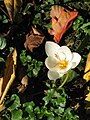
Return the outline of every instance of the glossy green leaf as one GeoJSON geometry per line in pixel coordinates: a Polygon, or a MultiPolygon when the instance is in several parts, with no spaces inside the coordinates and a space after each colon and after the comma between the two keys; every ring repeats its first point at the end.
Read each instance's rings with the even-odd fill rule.
{"type": "Polygon", "coordinates": [[[0,39],[0,50],[4,49],[6,46],[6,39],[5,38],[1,36],[0,39]]]}
{"type": "Polygon", "coordinates": [[[0,62],[5,62],[3,58],[1,56],[0,58],[0,62]]]}
{"type": "Polygon", "coordinates": [[[33,101],[31,102],[27,102],[23,104],[23,107],[25,107],[25,111],[27,111],[29,113],[33,112],[33,108],[35,105],[33,101]]]}
{"type": "Polygon", "coordinates": [[[11,97],[10,101],[14,102],[12,104],[9,108],[10,111],[17,109],[19,109],[17,108],[21,106],[20,102],[20,98],[15,94],[14,93],[11,97]]]}
{"type": "Polygon", "coordinates": [[[13,110],[11,113],[11,120],[21,120],[22,118],[22,114],[23,114],[22,110],[18,109],[19,110],[13,110]]]}

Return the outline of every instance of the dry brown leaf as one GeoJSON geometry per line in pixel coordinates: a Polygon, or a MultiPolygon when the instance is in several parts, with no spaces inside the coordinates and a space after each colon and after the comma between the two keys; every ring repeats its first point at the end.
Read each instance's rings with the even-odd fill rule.
{"type": "Polygon", "coordinates": [[[0,112],[5,109],[5,106],[3,102],[1,105],[0,103],[0,112]]]}
{"type": "Polygon", "coordinates": [[[32,30],[33,34],[37,35],[41,35],[41,34],[38,30],[33,27],[32,26],[32,30]]]}
{"type": "Polygon", "coordinates": [[[87,57],[87,59],[85,69],[84,73],[85,73],[83,77],[87,82],[90,80],[90,52],[87,57]]]}
{"type": "Polygon", "coordinates": [[[90,102],[90,91],[86,96],[85,100],[89,102],[90,102]]]}
{"type": "Polygon", "coordinates": [[[21,6],[22,2],[22,0],[4,0],[4,3],[7,9],[9,15],[10,21],[13,21],[13,18],[19,10],[21,6]]]}
{"type": "Polygon", "coordinates": [[[4,77],[0,78],[0,98],[2,94],[2,86],[3,82],[3,78],[4,77]]]}
{"type": "Polygon", "coordinates": [[[21,86],[20,84],[18,87],[19,92],[23,93],[25,90],[28,84],[28,76],[26,75],[22,78],[21,82],[21,86]]]}
{"type": "Polygon", "coordinates": [[[28,84],[28,76],[26,75],[22,78],[21,82],[23,86],[24,84],[25,88],[28,84]]]}
{"type": "Polygon", "coordinates": [[[52,6],[51,10],[50,15],[52,19],[52,29],[49,29],[48,32],[52,35],[54,35],[54,38],[55,42],[60,42],[61,39],[63,35],[69,28],[72,24],[73,20],[78,16],[78,12],[75,10],[71,11],[66,9],[66,8],[56,5],[55,5],[53,6],[52,6]]]}
{"type": "Polygon", "coordinates": [[[29,34],[31,35],[27,34],[26,36],[26,40],[24,44],[24,45],[26,49],[31,51],[32,53],[33,51],[33,49],[38,47],[42,44],[44,39],[44,35],[40,35],[42,34],[39,32],[34,28],[32,28],[33,33],[29,34]]]}
{"type": "Polygon", "coordinates": [[[17,52],[15,48],[9,55],[7,58],[6,64],[6,68],[4,73],[4,77],[2,79],[3,83],[2,81],[2,86],[0,86],[1,87],[0,90],[1,90],[0,93],[1,91],[0,104],[4,101],[3,100],[5,97],[7,93],[15,78],[15,74],[17,59],[17,52]]]}

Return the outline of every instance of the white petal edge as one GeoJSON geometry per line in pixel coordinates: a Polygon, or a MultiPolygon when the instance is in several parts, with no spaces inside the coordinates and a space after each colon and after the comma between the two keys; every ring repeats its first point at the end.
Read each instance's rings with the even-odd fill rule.
{"type": "Polygon", "coordinates": [[[72,68],[74,68],[80,63],[81,59],[81,57],[78,53],[74,52],[71,54],[73,55],[72,59],[71,63],[72,61],[72,68]]]}
{"type": "Polygon", "coordinates": [[[48,71],[48,78],[51,80],[57,80],[59,77],[59,73],[54,71],[48,71]]]}
{"type": "MultiPolygon", "coordinates": [[[[63,53],[64,54],[67,61],[71,61],[72,59],[72,53],[68,47],[66,46],[61,46],[58,51],[58,53],[59,57],[60,57],[59,53],[63,53]]],[[[62,58],[61,57],[61,59],[62,59],[62,58]]]]}
{"type": "Polygon", "coordinates": [[[45,51],[48,57],[49,56],[55,56],[55,55],[58,51],[58,50],[60,47],[57,43],[49,41],[47,41],[45,45],[45,51]]]}
{"type": "Polygon", "coordinates": [[[58,62],[58,60],[53,57],[50,56],[45,59],[45,63],[46,67],[50,70],[53,70],[58,62]]]}

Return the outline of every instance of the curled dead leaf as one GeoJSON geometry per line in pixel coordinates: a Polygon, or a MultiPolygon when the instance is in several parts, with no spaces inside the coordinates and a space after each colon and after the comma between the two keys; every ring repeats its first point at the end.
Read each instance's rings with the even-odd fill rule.
{"type": "Polygon", "coordinates": [[[90,91],[86,96],[85,100],[89,102],[90,102],[90,91]]]}
{"type": "Polygon", "coordinates": [[[5,109],[5,106],[3,102],[1,105],[0,103],[0,112],[5,109]]]}
{"type": "Polygon", "coordinates": [[[87,59],[85,69],[83,79],[84,79],[88,82],[90,79],[90,52],[87,57],[87,59]]]}
{"type": "Polygon", "coordinates": [[[7,93],[13,82],[15,78],[15,73],[17,61],[17,52],[15,48],[8,56],[7,58],[5,71],[4,74],[3,78],[0,79],[0,81],[2,85],[0,85],[0,94],[1,92],[0,101],[0,105],[2,103],[7,93]]]}
{"type": "Polygon", "coordinates": [[[4,77],[0,78],[0,98],[2,94],[2,88],[3,82],[3,78],[4,77]]]}
{"type": "Polygon", "coordinates": [[[4,3],[8,12],[10,20],[11,21],[13,21],[13,19],[16,14],[19,10],[21,6],[22,2],[22,0],[4,0],[4,3]]]}
{"type": "Polygon", "coordinates": [[[43,43],[44,39],[44,35],[43,35],[34,28],[33,27],[32,32],[29,36],[29,34],[26,35],[26,40],[24,44],[24,45],[26,49],[31,51],[32,53],[33,51],[33,49],[38,47],[43,43]]]}
{"type": "Polygon", "coordinates": [[[55,42],[60,42],[61,39],[63,35],[68,29],[72,24],[73,20],[78,16],[78,12],[76,10],[72,11],[68,10],[63,7],[57,5],[53,5],[55,6],[52,6],[51,10],[50,15],[52,19],[52,29],[49,29],[48,32],[52,35],[54,35],[54,38],[55,42]]]}
{"type": "Polygon", "coordinates": [[[22,78],[21,83],[22,84],[17,87],[19,91],[19,92],[23,93],[25,90],[28,84],[28,76],[26,75],[22,78]]]}

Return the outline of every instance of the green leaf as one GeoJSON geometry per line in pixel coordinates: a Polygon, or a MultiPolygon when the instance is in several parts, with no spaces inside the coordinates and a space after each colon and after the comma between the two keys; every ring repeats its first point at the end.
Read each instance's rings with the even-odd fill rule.
{"type": "Polygon", "coordinates": [[[24,66],[27,65],[27,61],[26,54],[26,50],[22,50],[21,54],[20,55],[20,59],[22,63],[24,66]]]}
{"type": "Polygon", "coordinates": [[[61,120],[79,120],[79,117],[76,115],[74,113],[71,108],[67,108],[64,112],[64,113],[61,120]]]}
{"type": "Polygon", "coordinates": [[[77,74],[74,70],[70,70],[61,78],[62,82],[64,81],[66,77],[67,77],[66,83],[67,82],[73,81],[71,80],[74,79],[77,75],[77,74]]]}
{"type": "Polygon", "coordinates": [[[90,22],[86,23],[85,23],[80,27],[86,34],[90,35],[90,22]]]}
{"type": "Polygon", "coordinates": [[[45,103],[46,106],[52,98],[54,94],[55,90],[53,89],[49,89],[51,90],[47,90],[47,97],[46,95],[43,99],[45,103]]]}
{"type": "Polygon", "coordinates": [[[30,55],[27,55],[27,62],[31,62],[32,59],[30,55]]]}
{"type": "Polygon", "coordinates": [[[10,101],[13,101],[13,104],[8,108],[11,112],[12,111],[16,109],[19,109],[17,108],[21,106],[20,102],[20,98],[15,94],[14,93],[11,97],[10,101]]]}
{"type": "Polygon", "coordinates": [[[0,58],[0,62],[5,62],[5,61],[1,56],[0,58]]]}
{"type": "Polygon", "coordinates": [[[25,8],[23,12],[24,16],[26,14],[30,14],[31,13],[30,10],[32,4],[30,3],[28,3],[25,8]]]}
{"type": "Polygon", "coordinates": [[[33,76],[37,77],[38,76],[38,72],[37,69],[33,69],[33,76]]]}
{"type": "Polygon", "coordinates": [[[47,0],[49,3],[54,4],[54,0],[47,0]]]}
{"type": "Polygon", "coordinates": [[[11,113],[11,120],[21,120],[22,118],[22,114],[23,114],[22,110],[18,109],[19,110],[13,110],[11,113]]]}
{"type": "Polygon", "coordinates": [[[4,37],[0,36],[0,48],[1,50],[5,48],[6,46],[6,39],[4,37]]]}
{"type": "Polygon", "coordinates": [[[83,25],[84,21],[85,20],[81,17],[83,16],[79,16],[74,22],[72,27],[73,27],[74,30],[79,30],[81,25],[83,25]]]}
{"type": "Polygon", "coordinates": [[[27,102],[23,104],[23,107],[25,107],[25,111],[27,111],[30,115],[31,111],[32,113],[35,105],[33,101],[31,102],[27,102]]]}
{"type": "Polygon", "coordinates": [[[65,108],[60,107],[59,106],[56,110],[55,107],[53,111],[59,116],[61,116],[62,113],[63,115],[64,111],[65,108]]]}
{"type": "Polygon", "coordinates": [[[51,99],[51,101],[54,106],[61,107],[65,107],[66,102],[66,98],[62,96],[60,96],[55,99],[51,99]]]}
{"type": "Polygon", "coordinates": [[[3,15],[3,19],[2,23],[8,23],[8,19],[7,19],[6,15],[3,15]]]}
{"type": "Polygon", "coordinates": [[[8,23],[8,19],[6,19],[1,22],[5,23],[8,23]]]}

